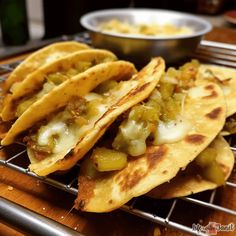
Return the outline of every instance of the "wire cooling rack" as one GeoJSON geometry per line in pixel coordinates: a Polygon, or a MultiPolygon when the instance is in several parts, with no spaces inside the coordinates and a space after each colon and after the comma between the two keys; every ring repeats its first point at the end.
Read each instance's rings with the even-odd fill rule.
{"type": "MultiPolygon", "coordinates": [[[[121,210],[153,222],[185,232],[196,235],[207,235],[204,233],[193,229],[192,223],[201,223],[201,219],[207,211],[216,211],[221,212],[226,215],[236,216],[236,210],[222,205],[221,202],[217,201],[217,194],[221,188],[215,190],[176,199],[168,200],[159,200],[153,199],[143,196],[135,198],[121,208],[121,210]],[[186,209],[194,211],[199,208],[202,208],[198,221],[186,223],[183,217],[183,213],[186,209]]],[[[42,182],[77,196],[78,190],[77,184],[78,184],[77,178],[79,170],[79,164],[73,167],[69,172],[62,176],[51,175],[47,177],[42,177],[38,176],[34,173],[29,171],[28,166],[29,164],[26,151],[24,144],[16,143],[6,147],[0,145],[0,151],[5,153],[7,157],[3,160],[0,160],[0,165],[2,165],[32,177],[36,178],[42,182]]],[[[202,41],[201,45],[194,54],[189,56],[199,59],[204,62],[217,64],[236,68],[236,46],[208,41],[202,41]]],[[[15,61],[0,66],[0,80],[4,80],[9,72],[10,73],[21,61],[15,61]]],[[[228,191],[236,191],[236,179],[234,176],[227,181],[224,187],[228,189],[228,191]]],[[[90,42],[89,35],[86,33],[82,33],[77,35],[72,38],[78,41],[89,44],[90,42]]],[[[236,176],[236,168],[235,166],[232,174],[236,176]]],[[[236,155],[236,148],[231,147],[231,149],[236,155]]],[[[62,40],[68,40],[65,36],[62,40]]]]}

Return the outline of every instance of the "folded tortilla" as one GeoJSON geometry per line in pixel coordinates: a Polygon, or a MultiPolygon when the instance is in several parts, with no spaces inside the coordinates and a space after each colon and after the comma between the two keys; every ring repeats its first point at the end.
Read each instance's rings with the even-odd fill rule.
{"type": "Polygon", "coordinates": [[[101,83],[107,80],[117,78],[117,80],[122,79],[127,79],[131,77],[136,71],[136,70],[133,64],[125,61],[118,61],[114,62],[109,62],[100,64],[93,67],[89,69],[84,72],[77,75],[66,81],[55,88],[49,93],[44,96],[31,105],[14,123],[10,129],[7,133],[5,137],[1,142],[2,145],[8,145],[15,141],[16,137],[21,133],[26,130],[36,125],[40,121],[44,119],[54,112],[65,106],[74,96],[83,96],[95,88],[101,83]]]}
{"type": "MultiPolygon", "coordinates": [[[[75,204],[75,208],[83,211],[94,212],[107,212],[118,208],[133,198],[145,194],[154,188],[166,182],[175,177],[179,170],[184,168],[195,159],[198,154],[207,147],[216,136],[222,128],[224,124],[226,111],[224,96],[221,88],[215,83],[204,81],[197,85],[194,82],[191,87],[184,89],[184,98],[182,102],[181,120],[164,125],[162,124],[163,132],[159,136],[162,141],[159,145],[148,143],[144,154],[134,157],[128,156],[128,165],[121,170],[102,172],[98,174],[90,175],[91,167],[90,155],[82,162],[78,182],[79,189],[77,198],[75,204]]],[[[125,134],[132,132],[136,133],[137,127],[126,127],[125,134]]],[[[111,143],[112,137],[110,137],[106,142],[111,143]]],[[[173,81],[173,79],[168,77],[167,79],[173,81]]],[[[161,129],[160,124],[157,129],[161,129]]],[[[132,133],[128,135],[132,138],[132,133]]]]}
{"type": "Polygon", "coordinates": [[[7,121],[15,119],[19,117],[27,109],[35,102],[53,89],[57,86],[65,81],[94,66],[98,64],[117,60],[116,56],[112,53],[108,51],[104,50],[94,49],[84,49],[70,54],[50,63],[48,63],[31,73],[20,83],[12,89],[12,93],[5,97],[3,104],[2,112],[1,116],[3,121],[7,121]]]}
{"type": "MultiPolygon", "coordinates": [[[[101,71],[89,69],[86,73],[87,82],[90,89],[86,90],[86,82],[80,79],[81,83],[72,86],[69,84],[64,87],[64,92],[69,91],[65,95],[68,105],[60,109],[60,113],[55,113],[34,132],[27,137],[27,150],[31,163],[29,169],[39,175],[46,175],[59,170],[67,170],[76,164],[78,160],[84,156],[104,133],[111,123],[122,113],[137,103],[145,99],[152,91],[155,87],[164,71],[164,61],[160,58],[154,58],[145,68],[131,78],[135,71],[131,64],[127,62],[114,62],[102,64],[98,66],[101,71]],[[90,93],[88,93],[100,83],[107,80],[108,84],[113,80],[117,81],[114,86],[104,91],[98,88],[90,93]],[[53,137],[54,144],[48,153],[45,147],[50,141],[53,137]],[[70,115],[68,119],[68,110],[73,114],[77,113],[76,119],[72,120],[70,115]],[[76,99],[76,95],[80,99],[77,103],[73,103],[76,99]],[[77,108],[74,110],[70,110],[72,106],[77,108]]],[[[48,105],[46,110],[56,106],[56,104],[65,104],[65,102],[58,98],[59,93],[55,94],[50,93],[50,101],[48,95],[47,102],[48,105]]],[[[45,109],[46,104],[42,104],[45,109]]]]}
{"type": "Polygon", "coordinates": [[[41,49],[32,54],[28,57],[21,63],[17,66],[17,67],[10,75],[6,81],[4,85],[4,93],[6,93],[10,91],[12,86],[16,83],[24,80],[28,75],[36,70],[40,67],[47,64],[52,62],[62,57],[79,50],[87,49],[90,47],[89,46],[82,43],[80,43],[73,41],[66,41],[64,42],[60,42],[52,44],[41,49]]]}
{"type": "MultiPolygon", "coordinates": [[[[156,198],[166,199],[186,196],[208,190],[214,189],[218,187],[217,184],[207,179],[201,175],[201,171],[199,171],[199,167],[194,161],[188,165],[184,171],[180,170],[176,177],[175,177],[169,182],[163,184],[152,190],[147,194],[149,197],[156,198]]],[[[210,145],[210,147],[214,148],[217,154],[216,159],[217,164],[219,165],[224,175],[225,180],[227,180],[229,176],[232,171],[234,164],[234,155],[230,148],[229,144],[226,142],[222,136],[217,136],[214,140],[210,145]]]]}
{"type": "Polygon", "coordinates": [[[221,66],[211,65],[206,65],[202,64],[199,68],[197,78],[201,80],[202,79],[206,79],[215,82],[220,85],[224,93],[227,107],[226,116],[228,117],[235,113],[236,113],[236,105],[235,107],[236,101],[236,92],[235,94],[236,88],[236,71],[235,69],[221,66]]]}

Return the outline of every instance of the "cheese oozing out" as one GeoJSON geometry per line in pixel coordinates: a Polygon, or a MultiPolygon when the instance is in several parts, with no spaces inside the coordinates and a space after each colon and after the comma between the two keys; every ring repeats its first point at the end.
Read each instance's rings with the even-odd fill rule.
{"type": "Polygon", "coordinates": [[[205,97],[211,95],[211,91],[205,89],[204,86],[200,86],[198,87],[194,87],[190,89],[189,88],[188,95],[189,97],[193,99],[197,99],[203,97],[205,97]]]}
{"type": "Polygon", "coordinates": [[[189,121],[183,118],[180,117],[175,120],[164,123],[165,122],[160,121],[158,126],[157,127],[155,136],[158,137],[154,140],[154,144],[157,145],[163,144],[166,143],[174,143],[179,141],[184,138],[191,129],[191,125],[189,121]]]}
{"type": "Polygon", "coordinates": [[[111,95],[107,95],[92,93],[87,94],[84,98],[87,102],[87,106],[89,106],[89,103],[96,100],[96,113],[92,112],[92,117],[85,117],[88,121],[82,125],[76,122],[67,122],[66,113],[65,109],[59,113],[45,125],[40,128],[37,133],[37,144],[43,146],[47,145],[52,137],[54,143],[51,154],[45,154],[45,158],[49,158],[58,159],[62,158],[74,148],[79,140],[85,135],[89,132],[89,130],[93,129],[95,124],[98,119],[104,115],[113,104],[115,105],[122,97],[130,91],[137,85],[138,81],[128,81],[123,82],[121,81],[112,91],[111,95]]]}

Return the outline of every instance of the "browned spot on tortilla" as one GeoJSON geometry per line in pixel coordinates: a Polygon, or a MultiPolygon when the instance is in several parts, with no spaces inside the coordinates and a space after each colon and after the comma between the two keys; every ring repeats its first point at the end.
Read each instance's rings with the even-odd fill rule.
{"type": "Polygon", "coordinates": [[[210,85],[205,86],[205,89],[208,90],[213,90],[214,88],[214,86],[212,84],[210,85]]]}
{"type": "Polygon", "coordinates": [[[232,79],[233,78],[228,78],[224,80],[221,80],[221,83],[224,85],[228,85],[228,84],[232,79]]]}
{"type": "Polygon", "coordinates": [[[154,71],[153,69],[153,74],[155,74],[159,69],[159,65],[161,64],[161,60],[159,59],[155,66],[154,71]]]}
{"type": "Polygon", "coordinates": [[[113,202],[113,200],[111,199],[107,202],[110,204],[114,203],[113,202]]]}
{"type": "Polygon", "coordinates": [[[216,91],[214,90],[212,90],[211,94],[203,97],[205,99],[212,98],[216,98],[218,95],[216,91]]]}
{"type": "Polygon", "coordinates": [[[167,174],[168,172],[169,171],[166,170],[162,171],[162,174],[167,174]]]}
{"type": "Polygon", "coordinates": [[[193,135],[188,135],[185,139],[185,141],[191,144],[194,144],[199,145],[203,143],[205,138],[205,136],[198,134],[191,134],[193,135]]]}
{"type": "Polygon", "coordinates": [[[166,157],[167,151],[167,147],[164,145],[162,145],[158,147],[151,147],[148,149],[147,150],[146,157],[147,155],[148,168],[149,170],[154,168],[158,162],[159,163],[162,160],[165,155],[166,157]]]}
{"type": "Polygon", "coordinates": [[[211,119],[217,119],[219,116],[222,110],[222,108],[220,107],[218,107],[214,109],[210,112],[205,115],[207,117],[211,119]]]}
{"type": "Polygon", "coordinates": [[[83,209],[86,205],[87,202],[92,198],[94,194],[93,190],[94,190],[95,185],[92,179],[87,178],[89,177],[83,176],[79,176],[78,185],[79,185],[79,189],[77,198],[75,202],[75,208],[79,210],[83,210],[83,209]]]}
{"type": "Polygon", "coordinates": [[[117,107],[122,105],[132,98],[134,96],[140,92],[146,89],[146,87],[148,87],[150,83],[148,82],[149,83],[141,84],[143,85],[137,87],[132,90],[122,98],[114,105],[117,106],[117,107]]]}
{"type": "Polygon", "coordinates": [[[138,184],[143,177],[144,175],[145,177],[146,172],[142,172],[144,171],[137,169],[133,171],[128,170],[124,172],[123,171],[121,176],[120,174],[120,180],[119,184],[121,189],[121,191],[126,192],[126,191],[131,189],[138,184]]]}
{"type": "Polygon", "coordinates": [[[139,86],[136,88],[132,90],[128,93],[126,97],[128,97],[128,98],[135,95],[140,92],[144,90],[145,90],[145,88],[149,86],[150,82],[146,82],[148,83],[143,84],[140,86],[139,86]]]}

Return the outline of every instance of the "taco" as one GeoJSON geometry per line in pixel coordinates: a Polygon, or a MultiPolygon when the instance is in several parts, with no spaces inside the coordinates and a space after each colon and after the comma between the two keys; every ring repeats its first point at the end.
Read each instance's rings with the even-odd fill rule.
{"type": "Polygon", "coordinates": [[[114,61],[117,59],[115,55],[109,51],[96,49],[87,49],[85,50],[81,50],[70,54],[55,61],[51,63],[47,63],[46,65],[41,67],[28,75],[24,80],[12,89],[12,93],[5,97],[3,104],[2,112],[1,116],[3,121],[7,121],[12,120],[17,118],[36,101],[48,93],[54,88],[62,83],[66,80],[70,79],[75,76],[93,66],[98,64],[110,61],[114,61]]]}
{"type": "MultiPolygon", "coordinates": [[[[27,118],[24,123],[31,126],[35,125],[38,120],[41,120],[41,125],[34,127],[24,139],[27,144],[27,150],[31,163],[29,169],[39,175],[45,175],[60,170],[67,170],[77,163],[94,144],[105,131],[109,125],[119,114],[147,97],[155,87],[161,75],[164,71],[164,62],[160,57],[152,60],[148,66],[130,79],[131,76],[136,72],[132,64],[124,61],[108,62],[94,67],[79,75],[81,79],[66,81],[63,85],[63,90],[61,85],[45,96],[45,100],[40,104],[37,102],[32,105],[32,108],[27,110],[17,121],[23,117],[27,118]],[[44,114],[40,114],[40,119],[35,112],[37,110],[43,110],[44,114]],[[46,117],[47,113],[52,115],[46,117]],[[60,106],[60,109],[55,109],[57,107],[60,106]],[[32,118],[33,114],[36,117],[32,118]]],[[[6,137],[3,144],[10,140],[6,137]]],[[[18,128],[22,129],[20,122],[18,128]]]]}
{"type": "Polygon", "coordinates": [[[226,115],[228,117],[235,113],[236,113],[236,105],[235,107],[236,101],[236,92],[235,94],[236,88],[236,70],[231,68],[213,65],[206,65],[202,64],[199,68],[197,76],[199,80],[206,79],[216,83],[219,84],[223,91],[225,96],[226,104],[227,108],[226,115]]]}
{"type": "Polygon", "coordinates": [[[110,62],[104,63],[94,66],[86,71],[75,76],[54,88],[50,93],[48,93],[40,99],[34,103],[15,121],[5,137],[1,142],[2,145],[8,145],[15,141],[16,138],[19,134],[35,125],[42,120],[52,113],[59,110],[64,106],[75,96],[83,96],[85,95],[101,83],[114,77],[121,78],[121,79],[125,78],[127,79],[133,75],[136,71],[136,70],[133,64],[125,61],[119,61],[115,62],[110,62]]]}
{"type": "Polygon", "coordinates": [[[211,144],[202,152],[199,155],[193,162],[189,164],[185,170],[180,170],[176,177],[152,190],[147,194],[149,197],[166,199],[185,196],[196,193],[217,188],[219,186],[224,185],[230,174],[233,168],[234,164],[234,155],[230,148],[229,144],[226,142],[222,136],[217,136],[211,144]]]}
{"type": "Polygon", "coordinates": [[[62,57],[74,52],[78,50],[86,49],[90,48],[87,45],[73,41],[67,41],[65,42],[60,42],[52,44],[41,49],[32,54],[21,63],[17,66],[17,68],[13,71],[5,82],[3,92],[6,93],[10,92],[10,91],[12,87],[15,83],[23,81],[28,75],[36,70],[40,67],[47,64],[52,62],[62,57]]]}
{"type": "Polygon", "coordinates": [[[184,65],[178,70],[171,67],[161,79],[158,85],[147,99],[141,103],[131,108],[129,112],[118,126],[117,131],[115,127],[108,131],[100,142],[91,150],[91,154],[84,159],[81,165],[78,181],[79,190],[77,198],[75,202],[75,208],[83,211],[96,212],[107,212],[118,208],[133,198],[147,193],[154,188],[170,180],[177,174],[179,170],[185,168],[189,163],[193,161],[200,152],[207,147],[220,131],[224,124],[226,111],[224,97],[222,90],[216,83],[205,81],[196,85],[195,81],[198,68],[197,63],[193,62],[184,65]]]}

